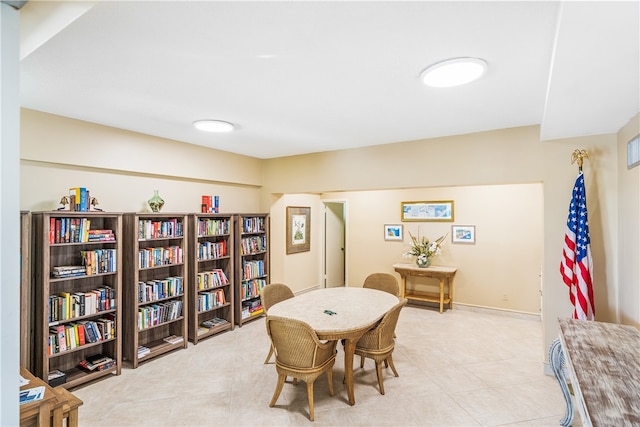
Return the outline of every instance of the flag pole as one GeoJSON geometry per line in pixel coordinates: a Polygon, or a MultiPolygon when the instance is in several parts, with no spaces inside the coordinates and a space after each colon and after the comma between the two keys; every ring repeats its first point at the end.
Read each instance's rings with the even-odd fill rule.
{"type": "Polygon", "coordinates": [[[588,151],[583,149],[582,150],[578,149],[577,149],[573,151],[571,158],[571,162],[572,164],[576,162],[577,161],[579,169],[579,172],[582,173],[583,161],[584,158],[590,159],[590,157],[588,151]]]}

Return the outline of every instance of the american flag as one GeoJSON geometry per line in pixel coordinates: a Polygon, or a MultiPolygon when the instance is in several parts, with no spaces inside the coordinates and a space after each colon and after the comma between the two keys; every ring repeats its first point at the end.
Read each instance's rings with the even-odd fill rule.
{"type": "Polygon", "coordinates": [[[562,260],[560,264],[560,270],[564,283],[569,287],[570,300],[574,308],[573,319],[594,320],[595,313],[592,280],[592,263],[584,178],[580,171],[575,183],[570,204],[564,241],[562,260]]]}

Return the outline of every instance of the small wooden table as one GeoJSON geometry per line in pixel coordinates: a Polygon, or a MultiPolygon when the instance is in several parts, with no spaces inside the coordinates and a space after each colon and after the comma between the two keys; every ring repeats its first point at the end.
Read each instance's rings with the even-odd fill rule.
{"type": "Polygon", "coordinates": [[[444,304],[449,304],[449,309],[453,309],[453,278],[458,268],[442,266],[432,266],[424,268],[418,266],[414,264],[401,264],[393,264],[395,271],[401,275],[400,299],[404,298],[423,301],[439,303],[439,310],[442,314],[444,304]],[[406,289],[406,280],[407,276],[435,278],[439,280],[439,294],[406,289]],[[445,294],[445,285],[447,285],[447,294],[445,294]]]}
{"type": "Polygon", "coordinates": [[[550,362],[565,398],[567,413],[559,423],[564,426],[570,426],[573,419],[573,405],[562,366],[564,361],[568,370],[577,405],[584,426],[623,426],[638,425],[640,421],[640,358],[640,331],[634,327],[610,323],[569,319],[559,319],[560,337],[551,345],[549,357],[550,362]]]}
{"type": "Polygon", "coordinates": [[[397,297],[389,293],[373,289],[352,287],[337,287],[321,289],[301,294],[289,299],[274,304],[269,310],[268,315],[277,316],[304,321],[312,327],[321,340],[344,340],[345,364],[345,381],[350,405],[355,405],[353,374],[353,360],[357,341],[370,329],[392,308],[400,301],[397,297]],[[332,315],[326,314],[324,310],[330,310],[336,314],[332,315]]]}
{"type": "Polygon", "coordinates": [[[27,426],[50,427],[53,416],[53,426],[62,426],[62,405],[65,403],[59,401],[56,394],[50,386],[43,380],[35,376],[24,368],[20,368],[20,375],[30,382],[20,387],[21,391],[36,387],[43,386],[45,390],[43,398],[37,401],[20,405],[20,426],[27,426]]]}

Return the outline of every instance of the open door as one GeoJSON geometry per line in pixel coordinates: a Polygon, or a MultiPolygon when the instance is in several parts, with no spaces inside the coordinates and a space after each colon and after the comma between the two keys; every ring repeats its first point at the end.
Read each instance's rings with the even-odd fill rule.
{"type": "Polygon", "coordinates": [[[324,286],[327,288],[345,286],[345,207],[344,202],[325,202],[325,258],[324,275],[325,281],[324,286]]]}

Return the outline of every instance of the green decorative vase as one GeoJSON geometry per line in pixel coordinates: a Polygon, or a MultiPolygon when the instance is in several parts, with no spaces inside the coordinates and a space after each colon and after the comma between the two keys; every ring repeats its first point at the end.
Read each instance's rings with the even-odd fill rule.
{"type": "Polygon", "coordinates": [[[416,257],[416,263],[418,267],[423,268],[429,267],[429,266],[431,262],[430,258],[422,258],[418,257],[417,259],[416,257]]]}
{"type": "Polygon", "coordinates": [[[154,195],[148,201],[148,203],[153,213],[154,212],[160,212],[160,211],[164,204],[164,200],[159,196],[159,190],[154,190],[154,195]]]}

